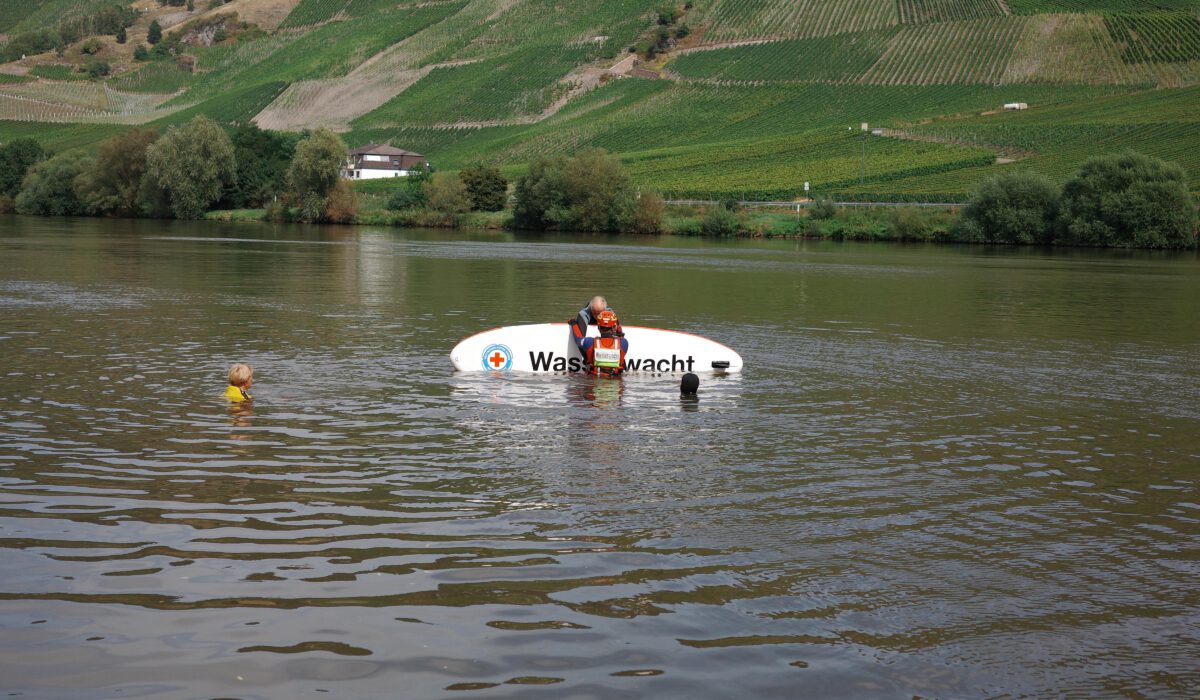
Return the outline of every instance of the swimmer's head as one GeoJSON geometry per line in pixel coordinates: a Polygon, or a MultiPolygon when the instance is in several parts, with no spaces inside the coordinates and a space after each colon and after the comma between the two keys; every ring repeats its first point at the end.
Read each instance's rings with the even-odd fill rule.
{"type": "Polygon", "coordinates": [[[593,297],[590,303],[590,308],[593,316],[597,316],[602,312],[608,308],[608,303],[604,297],[598,295],[593,297]]]}
{"type": "Polygon", "coordinates": [[[242,363],[238,363],[230,366],[228,373],[228,381],[231,386],[246,387],[252,383],[253,375],[253,371],[250,365],[242,363]]]}

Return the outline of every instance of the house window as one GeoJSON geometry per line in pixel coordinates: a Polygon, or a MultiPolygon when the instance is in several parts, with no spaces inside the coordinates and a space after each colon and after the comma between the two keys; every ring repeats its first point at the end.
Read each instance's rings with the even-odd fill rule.
{"type": "Polygon", "coordinates": [[[363,160],[374,162],[388,162],[388,157],[384,155],[364,155],[363,160]]]}

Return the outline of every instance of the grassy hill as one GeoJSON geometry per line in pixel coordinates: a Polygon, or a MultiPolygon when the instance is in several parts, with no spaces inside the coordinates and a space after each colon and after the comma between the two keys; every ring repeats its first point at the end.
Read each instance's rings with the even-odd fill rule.
{"type": "MultiPolygon", "coordinates": [[[[703,0],[675,6],[673,22],[659,25],[663,2],[628,0],[582,3],[542,0],[195,0],[195,10],[136,0],[137,17],[123,46],[107,35],[96,55],[83,54],[83,41],[0,65],[0,141],[30,134],[52,148],[86,147],[131,124],[171,125],[201,112],[229,124],[253,119],[266,128],[293,130],[329,125],[354,144],[380,140],[427,154],[438,168],[451,169],[479,160],[516,172],[534,156],[597,145],[618,154],[638,181],[675,196],[792,199],[809,180],[818,193],[857,198],[960,199],[982,178],[1004,169],[1032,168],[1062,182],[1090,154],[1131,148],[1180,162],[1200,189],[1200,0],[703,0]],[[162,25],[173,54],[147,61],[132,60],[133,47],[144,43],[152,19],[162,25]],[[653,43],[661,29],[680,38],[635,68],[628,49],[653,43]],[[111,64],[113,74],[102,80],[84,80],[77,69],[99,58],[111,64]],[[1027,102],[1027,111],[1003,112],[1005,102],[1027,102]],[[863,135],[863,122],[884,129],[883,135],[863,135]]],[[[32,0],[0,8],[0,30],[10,41],[25,32],[43,31],[95,4],[77,0],[32,0]]]]}

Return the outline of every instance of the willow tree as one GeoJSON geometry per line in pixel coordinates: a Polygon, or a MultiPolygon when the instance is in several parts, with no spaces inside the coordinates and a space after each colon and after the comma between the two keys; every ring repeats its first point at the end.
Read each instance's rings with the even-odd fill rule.
{"type": "Polygon", "coordinates": [[[236,166],[234,150],[229,137],[216,123],[204,116],[197,116],[184,126],[172,128],[146,150],[147,168],[145,176],[165,192],[171,212],[179,219],[199,219],[215,201],[220,199],[225,189],[236,182],[236,166]]]}
{"type": "MultiPolygon", "coordinates": [[[[295,153],[288,171],[288,180],[300,204],[300,220],[310,222],[323,221],[330,197],[339,186],[342,171],[345,167],[347,158],[347,148],[339,136],[328,129],[321,128],[296,144],[295,153]]],[[[338,199],[346,199],[348,186],[342,183],[338,199]]]]}

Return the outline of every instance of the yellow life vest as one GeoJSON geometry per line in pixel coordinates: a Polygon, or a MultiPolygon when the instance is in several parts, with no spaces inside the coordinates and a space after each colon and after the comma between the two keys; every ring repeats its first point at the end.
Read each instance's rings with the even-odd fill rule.
{"type": "Polygon", "coordinates": [[[621,364],[621,350],[618,338],[597,338],[596,342],[593,349],[593,366],[598,368],[613,369],[619,369],[621,364]]]}
{"type": "Polygon", "coordinates": [[[228,400],[236,403],[245,401],[252,400],[252,396],[239,387],[230,384],[225,391],[225,396],[228,400]]]}

